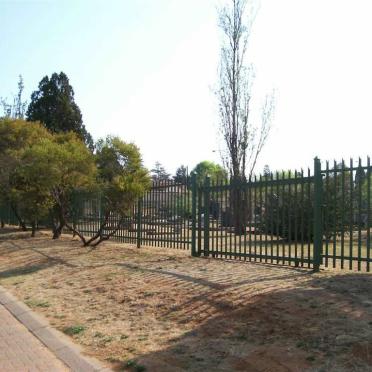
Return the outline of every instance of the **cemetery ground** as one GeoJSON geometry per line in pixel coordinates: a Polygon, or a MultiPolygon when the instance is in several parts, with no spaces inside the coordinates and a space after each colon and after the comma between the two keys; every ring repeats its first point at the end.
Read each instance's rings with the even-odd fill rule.
{"type": "Polygon", "coordinates": [[[0,231],[0,284],[36,311],[47,317],[51,325],[71,336],[77,344],[82,345],[87,355],[95,356],[115,370],[144,371],[307,371],[372,371],[372,274],[325,269],[315,275],[311,270],[284,266],[209,258],[192,258],[189,251],[151,247],[137,248],[133,245],[105,242],[96,249],[82,247],[80,242],[67,235],[53,242],[48,232],[39,232],[33,240],[28,234],[7,228],[0,231]]]}

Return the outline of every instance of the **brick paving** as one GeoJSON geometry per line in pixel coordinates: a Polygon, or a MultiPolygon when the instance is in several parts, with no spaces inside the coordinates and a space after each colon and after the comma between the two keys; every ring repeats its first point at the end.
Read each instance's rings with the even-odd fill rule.
{"type": "Polygon", "coordinates": [[[37,371],[44,372],[48,371],[59,372],[71,371],[22,324],[0,303],[0,372],[31,372],[37,371]]]}

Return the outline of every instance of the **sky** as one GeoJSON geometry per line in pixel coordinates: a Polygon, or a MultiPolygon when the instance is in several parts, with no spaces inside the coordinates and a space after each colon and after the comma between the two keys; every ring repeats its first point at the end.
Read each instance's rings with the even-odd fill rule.
{"type": "MultiPolygon", "coordinates": [[[[145,165],[151,169],[157,160],[172,174],[182,163],[191,169],[201,160],[220,161],[221,140],[218,135],[219,118],[217,101],[214,92],[218,84],[218,69],[221,35],[218,29],[217,10],[224,0],[86,0],[40,1],[0,0],[0,97],[10,97],[17,92],[18,75],[22,74],[25,85],[25,97],[27,101],[45,75],[62,71],[66,73],[75,92],[75,99],[82,112],[84,123],[95,139],[113,134],[138,145],[143,155],[145,165]]],[[[370,155],[372,136],[372,56],[371,47],[372,25],[372,2],[368,0],[260,0],[250,39],[246,62],[254,66],[256,76],[252,93],[252,124],[256,124],[265,95],[275,89],[276,93],[275,115],[270,136],[255,168],[258,174],[267,163],[271,170],[311,168],[314,156],[329,160],[370,155]]]]}

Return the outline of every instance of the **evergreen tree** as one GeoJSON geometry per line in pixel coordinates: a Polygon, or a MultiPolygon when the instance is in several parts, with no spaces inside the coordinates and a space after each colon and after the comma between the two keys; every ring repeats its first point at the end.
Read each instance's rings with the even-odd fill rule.
{"type": "Polygon", "coordinates": [[[91,136],[87,131],[83,123],[81,111],[75,102],[73,89],[66,74],[62,72],[59,74],[53,73],[51,77],[46,76],[40,81],[38,89],[31,94],[31,101],[27,111],[27,120],[32,121],[40,121],[46,128],[55,133],[73,131],[82,139],[89,148],[93,149],[93,140],[91,136]]]}
{"type": "Polygon", "coordinates": [[[271,171],[269,165],[265,164],[267,165],[264,165],[263,173],[263,177],[266,179],[269,179],[271,175],[271,171]]]}
{"type": "Polygon", "coordinates": [[[156,162],[155,165],[156,166],[152,169],[151,170],[151,176],[153,181],[161,181],[168,180],[170,176],[170,175],[165,169],[160,162],[156,162]]]}
{"type": "Polygon", "coordinates": [[[188,173],[187,168],[183,165],[181,165],[178,169],[177,167],[176,173],[174,177],[174,181],[178,183],[182,183],[182,184],[186,183],[188,175],[188,173]]]}

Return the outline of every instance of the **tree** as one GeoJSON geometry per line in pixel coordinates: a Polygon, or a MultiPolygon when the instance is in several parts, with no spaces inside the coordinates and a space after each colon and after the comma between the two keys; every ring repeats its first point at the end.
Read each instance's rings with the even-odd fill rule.
{"type": "Polygon", "coordinates": [[[271,173],[269,165],[265,164],[267,165],[264,165],[263,171],[263,175],[264,179],[269,179],[271,175],[271,173]]]}
{"type": "Polygon", "coordinates": [[[93,140],[91,136],[87,131],[83,123],[81,111],[75,102],[74,91],[65,73],[61,72],[59,74],[53,73],[51,77],[45,76],[40,82],[37,90],[32,93],[30,103],[27,112],[27,120],[32,121],[39,121],[45,125],[51,132],[55,133],[73,131],[81,138],[90,149],[93,149],[93,140]]]}
{"type": "Polygon", "coordinates": [[[11,104],[10,105],[7,100],[8,99],[0,98],[0,104],[3,108],[4,116],[5,117],[16,119],[23,119],[26,110],[27,102],[22,100],[22,96],[24,88],[24,85],[22,75],[19,75],[18,88],[17,96],[16,94],[13,98],[13,103],[11,104]]]}
{"type": "MultiPolygon", "coordinates": [[[[44,146],[44,154],[40,153],[41,157],[40,161],[47,161],[51,166],[50,172],[55,172],[57,181],[51,189],[51,194],[54,200],[53,217],[53,239],[59,238],[64,227],[70,228],[68,221],[73,214],[72,201],[74,191],[93,190],[96,186],[96,179],[97,171],[94,156],[74,132],[54,134],[54,142],[49,143],[49,147],[44,146]]],[[[38,161],[36,157],[34,161],[38,161]]]]}
{"type": "Polygon", "coordinates": [[[214,163],[210,161],[202,161],[196,165],[192,172],[196,174],[196,182],[198,186],[202,186],[204,184],[206,176],[210,177],[211,183],[217,183],[222,182],[227,180],[227,172],[223,167],[218,164],[214,163]]]}
{"type": "Polygon", "coordinates": [[[177,183],[185,184],[187,181],[188,175],[188,171],[186,166],[182,165],[181,166],[177,168],[176,173],[174,177],[174,181],[177,183]]]}
{"type": "Polygon", "coordinates": [[[248,178],[252,176],[258,158],[265,144],[269,134],[274,106],[274,98],[273,94],[266,97],[265,103],[262,108],[260,125],[253,125],[250,120],[251,107],[251,89],[253,78],[252,68],[246,65],[246,54],[251,27],[254,19],[254,10],[252,5],[246,17],[247,7],[251,3],[246,0],[229,0],[232,5],[223,7],[219,13],[219,23],[223,36],[221,51],[219,87],[217,94],[219,103],[220,121],[220,129],[226,149],[223,159],[225,165],[233,179],[245,179],[248,169],[248,178]]]}
{"type": "Polygon", "coordinates": [[[20,153],[19,163],[12,173],[11,184],[13,193],[17,195],[18,203],[18,210],[23,218],[31,224],[32,230],[32,237],[35,236],[36,227],[41,219],[46,217],[53,206],[53,199],[51,193],[52,188],[56,186],[59,180],[57,173],[56,175],[57,168],[52,165],[48,156],[50,148],[49,144],[54,140],[50,138],[41,138],[30,146],[24,147],[20,153]]]}
{"type": "Polygon", "coordinates": [[[96,169],[93,155],[75,133],[71,132],[52,135],[45,127],[38,123],[28,122],[21,120],[2,119],[0,123],[0,198],[11,206],[21,225],[25,228],[25,222],[30,222],[34,236],[36,224],[43,218],[52,215],[54,238],[59,237],[71,211],[71,197],[73,190],[87,188],[95,183],[96,169]]]}
{"type": "MultiPolygon", "coordinates": [[[[26,231],[26,225],[23,217],[21,214],[20,208],[22,197],[20,192],[17,188],[17,182],[15,182],[15,176],[18,168],[22,165],[23,161],[24,150],[47,138],[51,138],[51,134],[39,123],[28,122],[19,119],[17,120],[8,118],[0,119],[0,201],[5,204],[9,204],[22,229],[26,231]]],[[[40,175],[40,173],[35,173],[35,176],[40,175]]]]}
{"type": "MultiPolygon", "coordinates": [[[[264,202],[260,203],[259,216],[264,230],[266,234],[273,234],[282,237],[288,242],[299,241],[313,241],[314,193],[314,182],[303,182],[304,173],[287,170],[270,175],[270,179],[283,181],[279,186],[274,183],[261,189],[261,197],[264,202]],[[295,178],[299,181],[294,182],[295,178]]],[[[346,211],[350,211],[355,200],[353,200],[353,186],[350,185],[350,171],[346,169],[340,172],[342,168],[342,164],[335,164],[331,171],[323,178],[322,187],[322,228],[324,236],[329,239],[334,235],[343,231],[347,233],[353,224],[353,220],[346,211]]]]}
{"type": "Polygon", "coordinates": [[[152,175],[151,176],[153,181],[157,182],[162,181],[169,180],[170,175],[165,169],[160,162],[156,162],[155,165],[156,166],[152,169],[151,170],[152,175]]]}
{"type": "Polygon", "coordinates": [[[364,218],[366,223],[365,224],[368,228],[368,226],[372,226],[372,217],[367,218],[369,217],[368,216],[372,215],[372,210],[371,212],[372,204],[372,175],[369,171],[364,179],[361,192],[362,192],[362,203],[364,211],[364,218]]]}
{"type": "MultiPolygon", "coordinates": [[[[246,180],[246,174],[248,170],[248,178],[252,177],[258,158],[267,140],[270,130],[274,104],[274,94],[267,96],[261,112],[261,121],[259,125],[254,125],[250,117],[251,109],[251,90],[253,79],[253,68],[246,63],[246,54],[251,27],[255,16],[252,3],[247,0],[229,0],[230,6],[223,7],[219,13],[219,24],[223,37],[221,50],[219,88],[217,92],[217,97],[219,102],[220,124],[220,129],[225,149],[222,157],[225,167],[229,170],[230,176],[235,185],[246,180]],[[251,5],[250,9],[246,8],[251,5]]],[[[237,186],[231,190],[231,202],[235,234],[245,234],[245,224],[246,218],[245,213],[242,209],[242,200],[244,196],[237,186]]]]}
{"type": "Polygon", "coordinates": [[[95,246],[108,239],[115,234],[122,224],[125,218],[129,213],[132,206],[150,187],[150,179],[147,169],[143,168],[142,159],[139,150],[134,144],[124,142],[117,137],[108,136],[105,140],[98,141],[96,148],[96,160],[98,171],[97,179],[101,196],[101,208],[103,212],[103,216],[102,221],[98,230],[91,238],[87,239],[76,229],[74,229],[75,233],[79,236],[85,246],[91,245],[95,246]],[[116,215],[118,220],[113,223],[109,219],[116,215]]]}

